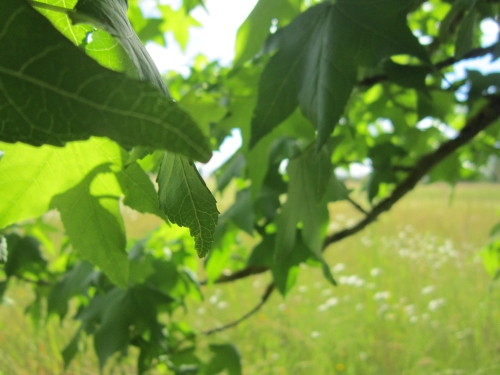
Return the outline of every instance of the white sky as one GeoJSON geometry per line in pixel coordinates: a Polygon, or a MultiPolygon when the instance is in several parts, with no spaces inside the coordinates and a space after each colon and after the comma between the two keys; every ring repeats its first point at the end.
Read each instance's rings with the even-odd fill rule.
{"type": "MultiPolygon", "coordinates": [[[[190,14],[204,26],[200,28],[191,28],[189,41],[185,51],[183,52],[171,33],[166,34],[167,48],[162,47],[154,43],[149,43],[146,47],[162,73],[171,70],[184,74],[189,74],[189,67],[198,54],[204,54],[210,60],[218,60],[223,64],[229,64],[234,56],[234,48],[237,29],[246,18],[256,4],[258,0],[205,0],[208,13],[201,7],[194,9],[190,14]]],[[[215,152],[210,162],[204,165],[199,165],[202,175],[207,176],[221,165],[241,146],[241,135],[237,129],[223,143],[220,150],[215,152]]],[[[455,65],[455,72],[445,74],[449,82],[465,78],[467,69],[476,69],[486,73],[494,71],[500,71],[500,59],[490,64],[491,56],[485,56],[481,58],[463,61],[455,65]]],[[[486,34],[482,40],[482,46],[488,46],[494,43],[497,39],[499,28],[496,22],[492,20],[484,20],[481,24],[482,31],[486,34]]],[[[371,171],[371,166],[367,163],[352,166],[349,172],[353,176],[359,177],[365,175],[371,171]]],[[[143,9],[153,16],[156,0],[145,0],[143,9]]],[[[180,0],[160,0],[161,3],[170,5],[175,9],[179,8],[180,0]]]]}

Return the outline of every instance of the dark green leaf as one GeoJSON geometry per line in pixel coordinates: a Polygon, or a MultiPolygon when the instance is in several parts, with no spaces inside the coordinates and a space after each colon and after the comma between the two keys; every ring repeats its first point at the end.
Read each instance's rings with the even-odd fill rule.
{"type": "Polygon", "coordinates": [[[251,197],[251,193],[249,188],[242,190],[237,192],[234,204],[226,211],[220,216],[219,222],[222,223],[229,220],[233,222],[237,226],[249,234],[253,236],[254,226],[254,221],[255,215],[253,209],[251,197]]]}
{"type": "Polygon", "coordinates": [[[66,370],[71,361],[78,352],[78,346],[80,339],[81,333],[81,329],[79,329],[68,344],[61,352],[61,354],[63,358],[64,363],[64,367],[66,370]]]}
{"type": "Polygon", "coordinates": [[[472,49],[473,45],[473,36],[475,27],[476,19],[476,13],[474,9],[471,9],[463,20],[458,31],[455,46],[455,58],[459,59],[472,49]]]}
{"type": "Polygon", "coordinates": [[[225,165],[222,167],[223,171],[217,179],[217,190],[221,192],[224,190],[233,178],[241,176],[243,169],[246,165],[246,160],[242,153],[236,153],[231,159],[227,161],[225,165]]]}
{"type": "Polygon", "coordinates": [[[5,274],[9,277],[16,276],[22,276],[26,273],[31,275],[38,276],[46,270],[47,263],[40,250],[40,244],[35,238],[27,236],[26,237],[22,237],[17,234],[13,233],[5,235],[6,240],[9,251],[8,257],[4,267],[5,274]]]}
{"type": "Polygon", "coordinates": [[[47,143],[60,146],[69,141],[86,139],[93,135],[109,137],[125,147],[140,145],[158,149],[168,149],[207,162],[211,153],[209,143],[191,118],[149,84],[127,78],[122,74],[107,70],[87,56],[57,31],[48,20],[24,2],[2,1],[0,5],[0,24],[4,25],[4,35],[0,40],[0,50],[4,51],[0,56],[0,102],[7,103],[0,108],[4,126],[0,128],[0,139],[9,142],[21,141],[35,145],[47,143]],[[28,100],[29,110],[24,109],[28,100]]]}
{"type": "Polygon", "coordinates": [[[65,316],[69,307],[68,303],[71,298],[79,293],[86,294],[86,291],[92,280],[93,267],[90,263],[83,261],[84,262],[79,262],[68,272],[64,275],[63,279],[56,284],[52,289],[47,300],[47,308],[48,314],[54,313],[58,315],[62,320],[65,316]]]}
{"type": "Polygon", "coordinates": [[[423,91],[426,91],[427,89],[425,82],[426,76],[429,72],[428,68],[421,66],[415,66],[403,65],[395,63],[391,60],[387,60],[383,66],[384,71],[387,75],[389,80],[403,87],[412,88],[423,91]]]}
{"type": "Polygon", "coordinates": [[[406,15],[413,2],[409,0],[385,0],[376,3],[368,2],[359,3],[348,0],[339,0],[334,3],[324,2],[309,9],[296,18],[291,24],[270,37],[267,43],[267,51],[278,50],[268,63],[260,79],[258,101],[252,122],[252,134],[250,146],[254,146],[258,141],[292,113],[299,103],[305,116],[315,124],[318,130],[318,148],[326,142],[343,112],[346,103],[356,82],[358,66],[373,66],[386,57],[398,54],[408,54],[418,57],[425,62],[429,62],[429,58],[425,50],[411,32],[406,23],[406,15]]]}
{"type": "Polygon", "coordinates": [[[160,206],[170,221],[180,226],[188,227],[195,240],[195,247],[200,257],[205,256],[210,249],[213,241],[213,235],[218,219],[218,214],[216,201],[197,170],[193,162],[185,158],[175,154],[167,152],[163,159],[157,179],[159,187],[159,198],[160,206]]]}
{"type": "Polygon", "coordinates": [[[209,348],[214,355],[206,367],[205,374],[208,375],[215,375],[219,374],[222,370],[227,370],[228,375],[242,375],[241,361],[241,357],[237,349],[231,344],[210,344],[209,348]]]}

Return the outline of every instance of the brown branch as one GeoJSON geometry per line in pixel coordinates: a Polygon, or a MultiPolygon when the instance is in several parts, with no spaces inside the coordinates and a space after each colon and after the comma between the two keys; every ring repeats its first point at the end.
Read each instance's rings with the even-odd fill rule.
{"type": "Polygon", "coordinates": [[[275,288],[275,284],[273,282],[268,285],[265,292],[261,298],[261,300],[255,307],[245,314],[236,320],[223,326],[215,328],[201,332],[201,334],[206,335],[211,335],[218,332],[231,328],[237,325],[243,321],[247,319],[257,312],[267,301],[271,295],[275,288]]]}
{"type": "MultiPolygon", "coordinates": [[[[267,271],[269,269],[265,266],[261,266],[255,265],[257,266],[249,266],[241,270],[236,272],[229,275],[221,275],[213,282],[218,284],[221,283],[225,283],[230,282],[247,277],[253,275],[259,274],[267,271]]],[[[204,280],[200,282],[200,285],[207,285],[209,281],[204,280]]]]}
{"type": "Polygon", "coordinates": [[[362,207],[356,202],[348,196],[347,196],[346,200],[356,209],[365,215],[366,215],[370,214],[362,207]]]}
{"type": "MultiPolygon", "coordinates": [[[[488,97],[490,101],[489,105],[485,106],[477,115],[469,120],[460,132],[457,137],[444,143],[437,149],[433,152],[423,156],[411,169],[407,177],[398,185],[390,196],[374,206],[370,212],[367,212],[365,218],[352,227],[337,232],[325,238],[322,248],[323,252],[330,245],[347,237],[355,234],[363,229],[369,224],[377,219],[380,214],[388,210],[407,193],[415,187],[422,177],[428,173],[431,169],[457,149],[467,143],[476,135],[500,117],[500,95],[494,95],[488,97]]],[[[215,283],[223,283],[266,272],[268,268],[264,266],[249,266],[228,276],[223,275],[213,282],[215,283]]]]}
{"type": "MultiPolygon", "coordinates": [[[[477,48],[470,51],[460,58],[451,57],[439,62],[434,65],[429,67],[429,72],[436,70],[440,70],[449,66],[453,65],[458,62],[464,60],[480,57],[488,54],[493,52],[495,44],[488,47],[481,48],[477,48]]],[[[365,78],[357,83],[358,86],[365,87],[370,87],[378,83],[388,80],[388,76],[385,74],[381,74],[365,78]]]]}
{"type": "Polygon", "coordinates": [[[433,152],[424,156],[417,162],[412,171],[395,189],[389,197],[383,200],[375,206],[366,217],[351,228],[345,229],[325,238],[323,245],[323,250],[331,244],[337,242],[362,230],[369,224],[378,218],[380,214],[388,210],[400,199],[407,193],[413,189],[423,176],[429,172],[432,168],[460,147],[469,142],[472,138],[500,117],[500,95],[490,96],[490,103],[485,107],[475,116],[468,121],[457,137],[444,143],[437,149],[433,152]]]}

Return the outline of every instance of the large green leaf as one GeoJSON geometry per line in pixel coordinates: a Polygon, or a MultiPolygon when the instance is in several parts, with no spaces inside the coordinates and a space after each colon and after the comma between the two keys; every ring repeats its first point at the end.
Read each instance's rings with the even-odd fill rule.
{"type": "Polygon", "coordinates": [[[121,189],[115,177],[110,171],[110,164],[104,164],[95,168],[76,186],[60,195],[53,197],[52,206],[58,209],[69,239],[81,257],[100,267],[113,283],[121,287],[126,287],[128,280],[129,262],[125,251],[126,241],[124,226],[119,207],[119,198],[121,194],[121,189]]]}
{"type": "Polygon", "coordinates": [[[87,56],[62,35],[41,15],[24,2],[2,1],[0,5],[0,24],[4,26],[0,43],[0,97],[0,115],[1,119],[0,139],[9,142],[21,141],[35,145],[47,143],[62,146],[68,141],[86,139],[93,135],[109,137],[125,147],[140,145],[154,148],[171,150],[204,161],[210,159],[211,151],[208,142],[193,120],[174,103],[148,84],[127,78],[122,74],[107,70],[87,56]]]}
{"type": "Polygon", "coordinates": [[[49,146],[35,147],[23,144],[0,144],[0,149],[4,150],[4,155],[0,161],[0,196],[0,229],[17,222],[41,215],[48,210],[52,197],[73,187],[97,166],[106,163],[110,163],[120,165],[122,157],[119,146],[106,139],[93,138],[87,141],[70,143],[63,148],[49,146]]]}
{"type": "Polygon", "coordinates": [[[325,2],[312,7],[298,17],[289,25],[271,36],[267,43],[267,52],[277,51],[267,65],[260,79],[258,102],[252,123],[252,135],[250,145],[254,146],[258,141],[291,114],[299,104],[304,114],[316,125],[318,133],[318,148],[326,142],[343,112],[357,78],[358,66],[373,66],[383,59],[395,54],[407,54],[419,57],[422,61],[429,62],[426,51],[411,32],[406,23],[406,15],[413,1],[409,0],[384,0],[375,2],[344,0],[339,0],[334,3],[325,2]]]}
{"type": "Polygon", "coordinates": [[[234,66],[239,66],[256,55],[262,47],[266,39],[269,35],[273,19],[278,22],[275,26],[283,27],[291,21],[300,11],[302,1],[296,0],[259,0],[252,11],[238,30],[236,38],[234,66]]]}
{"type": "Polygon", "coordinates": [[[195,247],[200,257],[205,256],[210,249],[213,241],[213,235],[218,219],[218,213],[215,199],[199,174],[193,162],[185,158],[175,154],[167,152],[164,156],[157,179],[159,187],[159,196],[160,206],[167,216],[170,221],[181,226],[188,227],[195,240],[195,247]]]}
{"type": "Polygon", "coordinates": [[[297,224],[302,223],[302,236],[305,244],[315,253],[320,254],[321,236],[325,224],[328,220],[328,213],[326,205],[322,201],[333,172],[328,153],[324,149],[317,155],[312,152],[305,153],[301,156],[290,161],[287,170],[289,176],[288,197],[277,220],[276,259],[283,259],[292,250],[295,245],[297,229],[297,224]]]}
{"type": "Polygon", "coordinates": [[[214,355],[211,359],[206,368],[205,373],[207,375],[213,375],[220,374],[223,370],[227,370],[227,375],[241,375],[242,373],[241,358],[240,354],[234,345],[230,344],[211,344],[210,349],[214,355]]]}
{"type": "Polygon", "coordinates": [[[165,95],[169,96],[168,90],[155,64],[139,38],[132,27],[127,16],[128,0],[79,0],[75,8],[76,13],[70,13],[70,16],[75,23],[81,22],[86,23],[91,23],[100,28],[106,31],[117,39],[126,51],[136,67],[140,80],[149,81],[165,95]]]}

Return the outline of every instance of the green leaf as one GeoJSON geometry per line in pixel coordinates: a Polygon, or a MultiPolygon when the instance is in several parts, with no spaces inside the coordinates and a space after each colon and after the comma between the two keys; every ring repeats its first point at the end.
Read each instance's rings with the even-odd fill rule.
{"type": "Polygon", "coordinates": [[[389,80],[403,87],[412,88],[423,91],[426,91],[427,89],[425,82],[426,77],[429,72],[429,69],[423,66],[414,66],[397,64],[391,60],[387,60],[383,66],[384,71],[387,75],[389,80]]]}
{"type": "Polygon", "coordinates": [[[227,109],[220,105],[214,97],[203,93],[197,93],[196,90],[192,90],[182,98],[180,102],[178,103],[180,108],[188,113],[200,126],[200,127],[206,136],[210,136],[210,125],[221,120],[227,112],[227,109]]]}
{"type": "Polygon", "coordinates": [[[481,250],[480,255],[483,261],[483,264],[486,270],[490,275],[492,277],[496,279],[500,276],[500,239],[495,240],[491,242],[491,243],[481,250]]]}
{"type": "Polygon", "coordinates": [[[246,160],[242,153],[237,152],[229,159],[219,171],[222,169],[222,173],[217,177],[217,190],[222,193],[231,181],[233,178],[240,177],[246,164],[246,160]]]}
{"type": "Polygon", "coordinates": [[[318,131],[318,148],[326,142],[343,112],[357,78],[358,66],[372,67],[382,60],[392,55],[405,54],[416,56],[425,62],[429,62],[428,55],[406,24],[406,16],[412,4],[412,0],[388,0],[360,3],[349,0],[338,0],[333,4],[325,2],[312,7],[300,15],[289,25],[271,36],[267,43],[267,51],[277,50],[276,54],[272,57],[263,72],[259,84],[259,96],[252,123],[251,147],[292,113],[299,104],[305,116],[314,123],[318,131]]]}
{"type": "Polygon", "coordinates": [[[62,194],[54,197],[51,205],[60,212],[65,229],[72,244],[82,258],[87,260],[96,265],[107,275],[112,282],[121,287],[126,287],[128,281],[129,263],[125,249],[126,242],[124,226],[119,207],[119,198],[122,193],[114,174],[109,173],[110,164],[103,164],[90,172],[79,184],[62,194]]]}
{"type": "Polygon", "coordinates": [[[62,321],[68,311],[70,298],[80,293],[85,294],[92,281],[92,276],[94,271],[93,267],[89,262],[83,261],[84,262],[79,262],[68,272],[64,276],[52,289],[47,299],[47,308],[48,314],[56,313],[62,321]]]}
{"type": "Polygon", "coordinates": [[[127,76],[135,78],[137,77],[137,71],[133,63],[126,52],[116,39],[111,36],[103,30],[96,30],[91,33],[91,41],[85,44],[85,49],[86,53],[97,61],[106,68],[125,73],[127,76]]]}
{"type": "Polygon", "coordinates": [[[63,356],[64,365],[64,369],[67,369],[71,361],[78,352],[78,345],[80,340],[81,334],[81,329],[79,329],[68,344],[61,352],[62,358],[63,356]]]}
{"type": "Polygon", "coordinates": [[[209,344],[210,351],[214,354],[210,361],[207,365],[205,371],[205,375],[215,375],[220,374],[223,370],[227,370],[228,375],[242,375],[241,356],[235,346],[231,344],[209,344]]]}
{"type": "Polygon", "coordinates": [[[219,219],[219,223],[215,230],[214,237],[214,243],[205,264],[205,272],[209,283],[211,283],[218,278],[226,267],[231,258],[237,242],[236,234],[239,232],[233,228],[228,230],[231,226],[219,219]]]}
{"type": "Polygon", "coordinates": [[[106,139],[93,138],[87,141],[70,143],[63,148],[48,146],[37,147],[21,144],[1,144],[0,148],[4,151],[4,155],[0,161],[0,197],[0,229],[16,222],[39,216],[48,210],[52,197],[65,191],[79,183],[85,176],[97,166],[106,163],[112,163],[121,167],[121,152],[119,146],[106,139]]]}
{"type": "Polygon", "coordinates": [[[251,12],[243,23],[239,28],[236,36],[234,66],[236,67],[241,65],[246,61],[254,57],[261,49],[265,40],[270,34],[273,18],[278,21],[275,26],[283,27],[289,23],[294,17],[300,13],[302,1],[296,0],[259,0],[251,12]]]}
{"type": "Polygon", "coordinates": [[[270,235],[264,237],[261,243],[254,248],[249,258],[247,265],[257,265],[266,266],[270,268],[277,288],[283,296],[286,296],[296,282],[300,264],[306,262],[309,258],[317,259],[317,258],[301,240],[300,234],[297,238],[287,256],[282,259],[277,261],[273,255],[275,247],[276,235],[270,235]]]}
{"type": "Polygon", "coordinates": [[[254,222],[255,216],[252,204],[251,196],[251,192],[249,188],[236,192],[235,201],[231,207],[227,210],[220,216],[219,223],[223,223],[229,220],[231,221],[242,230],[246,231],[249,235],[253,235],[254,227],[254,222]]]}
{"type": "Polygon", "coordinates": [[[109,137],[125,147],[140,145],[158,149],[166,149],[207,162],[211,154],[209,143],[192,119],[174,103],[148,84],[127,78],[122,74],[105,69],[83,53],[52,26],[48,20],[24,2],[2,1],[0,5],[0,24],[4,25],[3,36],[0,40],[0,50],[9,52],[0,54],[0,102],[5,104],[0,107],[0,116],[3,122],[0,128],[0,140],[11,142],[23,142],[38,145],[46,143],[61,146],[69,141],[86,139],[93,135],[109,137]]]}
{"type": "Polygon", "coordinates": [[[185,50],[187,43],[189,39],[189,27],[198,27],[202,25],[188,13],[185,8],[181,7],[176,11],[172,9],[169,5],[160,5],[158,7],[163,17],[164,21],[160,28],[163,33],[170,31],[172,32],[175,38],[179,43],[183,51],[185,50]]]}
{"type": "Polygon", "coordinates": [[[147,173],[134,161],[115,174],[125,197],[124,200],[124,204],[142,213],[151,213],[165,219],[165,216],[159,208],[158,196],[152,181],[147,173]]]}
{"type": "Polygon", "coordinates": [[[195,240],[195,247],[200,257],[205,256],[210,249],[213,241],[213,234],[217,224],[218,216],[216,201],[197,170],[193,162],[185,158],[175,154],[167,152],[164,157],[158,175],[157,180],[159,187],[159,200],[161,209],[164,211],[170,221],[180,226],[188,227],[192,236],[195,240]]]}
{"type": "Polygon", "coordinates": [[[433,91],[430,92],[430,96],[420,92],[417,93],[418,99],[418,107],[417,112],[419,120],[429,116],[440,119],[446,121],[447,116],[451,113],[451,109],[455,104],[456,100],[453,92],[433,91]]]}
{"type": "Polygon", "coordinates": [[[25,274],[29,274],[34,276],[38,276],[46,270],[47,262],[43,256],[40,249],[40,243],[34,238],[29,236],[23,237],[17,234],[13,233],[5,236],[7,244],[6,246],[9,250],[7,261],[4,266],[4,270],[7,277],[18,276],[22,276],[25,274]]]}
{"type": "Polygon", "coordinates": [[[296,240],[297,224],[302,223],[302,235],[305,243],[313,253],[320,254],[321,240],[321,235],[328,220],[328,211],[326,205],[322,201],[332,174],[332,169],[328,152],[323,148],[319,154],[310,151],[290,161],[287,170],[289,176],[288,197],[277,220],[276,256],[278,260],[283,259],[293,248],[296,240]]]}
{"type": "Polygon", "coordinates": [[[476,21],[476,13],[474,9],[471,9],[468,13],[466,17],[462,21],[460,27],[457,34],[457,38],[455,44],[455,58],[459,59],[472,49],[473,45],[473,39],[476,21]]]}
{"type": "Polygon", "coordinates": [[[90,23],[99,28],[103,29],[118,40],[126,51],[136,68],[140,79],[146,81],[150,82],[166,96],[169,96],[168,90],[154,62],[145,48],[140,39],[135,32],[127,16],[128,0],[78,0],[77,4],[74,8],[76,12],[69,14],[74,23],[90,23]]]}

